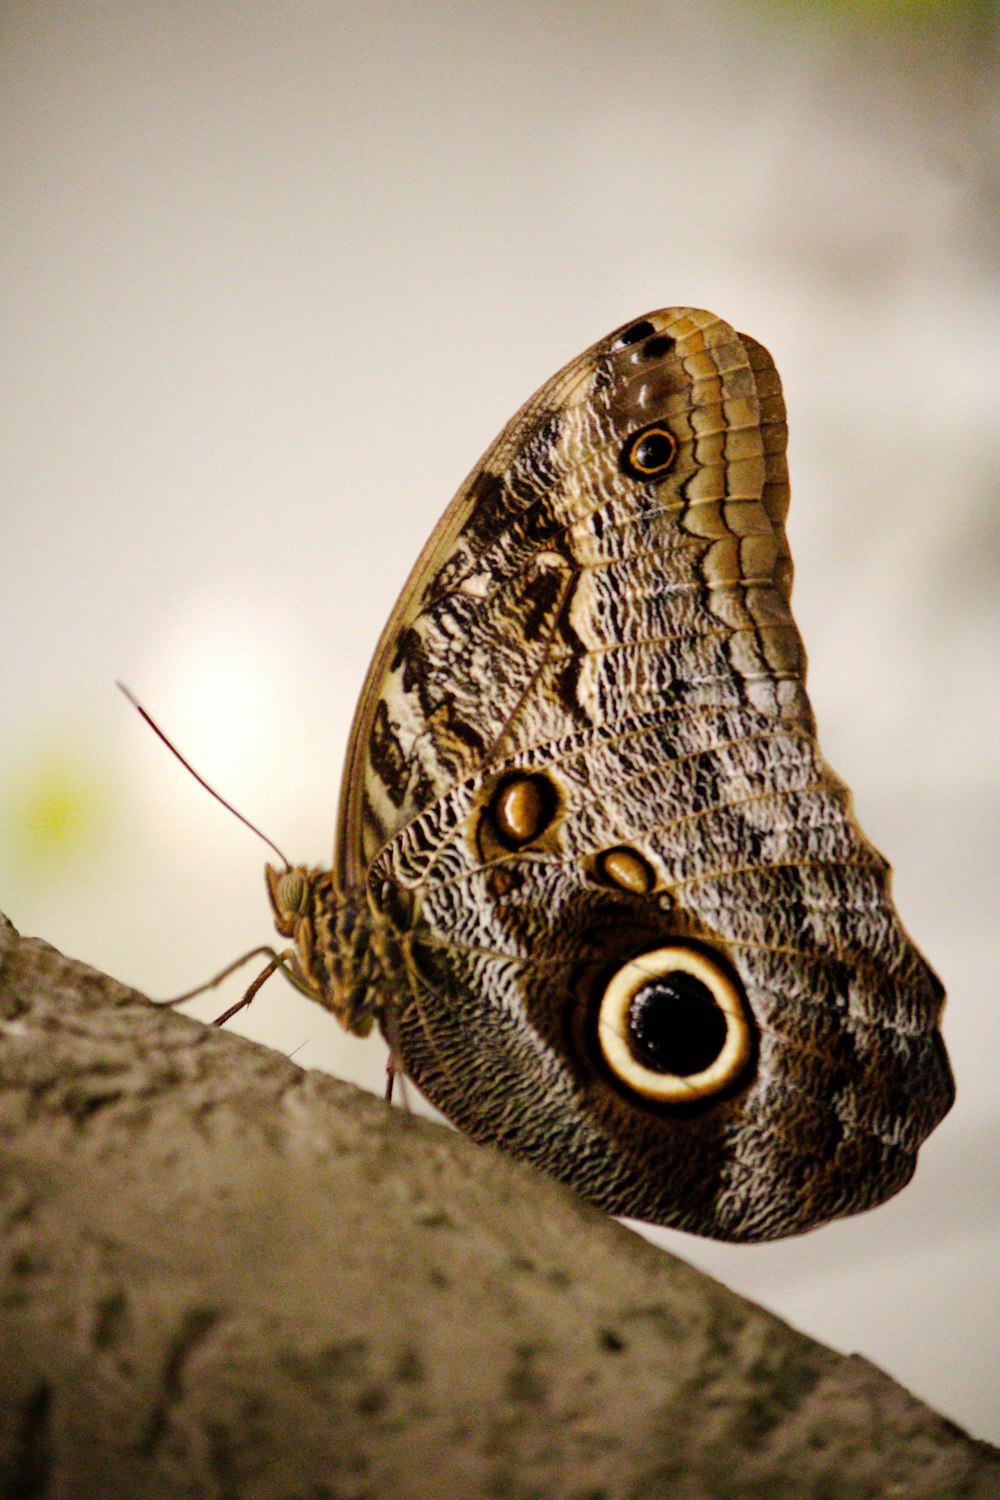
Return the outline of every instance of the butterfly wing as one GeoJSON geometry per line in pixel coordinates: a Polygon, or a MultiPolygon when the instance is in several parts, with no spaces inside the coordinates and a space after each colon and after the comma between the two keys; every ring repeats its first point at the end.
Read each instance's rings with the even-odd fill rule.
{"type": "Polygon", "coordinates": [[[785,414],[777,374],[766,350],[707,312],[669,308],[624,327],[566,366],[512,420],[455,498],[424,552],[384,634],[361,703],[348,759],[335,873],[341,892],[366,894],[400,959],[387,978],[386,1028],[406,1070],[434,1103],[470,1133],[539,1163],[609,1210],[732,1239],[770,1239],[879,1202],[910,1178],[918,1145],[951,1104],[951,1082],[937,1028],[942,990],[903,931],[890,900],[888,866],[859,833],[846,790],[820,758],[804,684],[805,656],[789,608],[791,564],[783,525],[788,502],[785,414]]]}

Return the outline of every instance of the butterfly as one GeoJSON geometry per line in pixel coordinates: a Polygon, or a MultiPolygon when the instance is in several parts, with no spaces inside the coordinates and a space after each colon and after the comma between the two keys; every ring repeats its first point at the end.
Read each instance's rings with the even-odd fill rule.
{"type": "Polygon", "coordinates": [[[944,989],[904,931],[890,898],[890,869],[857,827],[848,790],[821,758],[805,684],[805,653],[790,611],[786,421],[779,377],[765,348],[706,311],[676,307],[651,313],[617,330],[562,368],[511,420],[460,489],[424,549],[380,639],[360,700],[348,749],[332,870],[267,867],[268,890],[292,979],[358,1035],[380,1026],[397,1065],[456,1126],[543,1168],[607,1211],[736,1242],[774,1239],[880,1203],[910,1180],[920,1144],[950,1108],[954,1090],[939,1027],[944,989]]]}

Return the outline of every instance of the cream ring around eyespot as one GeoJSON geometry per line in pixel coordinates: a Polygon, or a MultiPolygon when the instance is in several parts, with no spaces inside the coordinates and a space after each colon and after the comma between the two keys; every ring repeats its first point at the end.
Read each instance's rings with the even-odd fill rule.
{"type": "Polygon", "coordinates": [[[649,951],[625,963],[611,978],[604,991],[597,1014],[597,1038],[606,1063],[616,1078],[632,1091],[654,1102],[684,1104],[708,1098],[729,1086],[748,1062],[753,1046],[751,1030],[740,993],[727,973],[698,950],[677,946],[649,951]],[[710,990],[712,1002],[725,1020],[726,1030],[724,1043],[709,1065],[699,1071],[685,1074],[662,1071],[647,1066],[636,1056],[629,1043],[631,1007],[637,995],[654,980],[676,973],[687,974],[710,990]]]}

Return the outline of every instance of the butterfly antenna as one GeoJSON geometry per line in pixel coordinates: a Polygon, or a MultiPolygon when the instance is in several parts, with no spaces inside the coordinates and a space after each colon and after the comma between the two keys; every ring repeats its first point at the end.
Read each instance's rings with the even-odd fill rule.
{"type": "Polygon", "coordinates": [[[121,681],[117,681],[116,685],[149,726],[168,749],[201,786],[235,817],[253,832],[279,856],[287,871],[292,869],[290,861],[277,845],[254,824],[242,814],[207,782],[181,753],[126,686],[121,681]]]}

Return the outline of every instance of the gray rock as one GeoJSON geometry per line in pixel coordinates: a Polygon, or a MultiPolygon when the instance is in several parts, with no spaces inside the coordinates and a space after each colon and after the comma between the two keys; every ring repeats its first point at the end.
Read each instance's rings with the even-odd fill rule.
{"type": "Polygon", "coordinates": [[[415,1500],[443,1496],[805,1500],[1000,1496],[1000,1455],[934,1413],[862,1358],[839,1356],[607,1219],[534,1171],[249,1042],[178,1015],[4,924],[0,935],[0,1496],[62,1500],[132,1497],[265,1500],[415,1500]]]}

